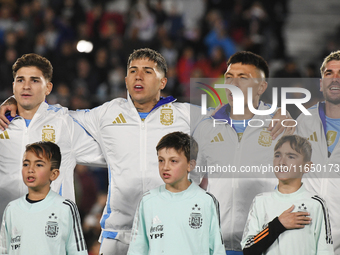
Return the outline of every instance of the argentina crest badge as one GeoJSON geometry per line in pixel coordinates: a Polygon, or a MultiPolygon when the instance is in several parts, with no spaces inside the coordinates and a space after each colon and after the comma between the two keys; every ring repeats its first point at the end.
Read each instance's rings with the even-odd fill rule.
{"type": "Polygon", "coordinates": [[[58,224],[57,222],[49,221],[46,223],[45,230],[46,237],[47,236],[52,238],[57,236],[58,234],[59,229],[58,224]]]}
{"type": "Polygon", "coordinates": [[[42,133],[42,141],[47,141],[55,143],[55,129],[54,131],[53,126],[47,125],[45,126],[43,126],[42,133]]]}
{"type": "Polygon", "coordinates": [[[265,131],[267,129],[263,129],[265,130],[260,132],[260,134],[258,140],[259,145],[266,147],[267,147],[271,146],[272,142],[272,136],[271,138],[270,133],[269,131],[265,131]]]}
{"type": "Polygon", "coordinates": [[[192,213],[190,214],[189,221],[189,226],[194,229],[198,229],[202,226],[203,218],[201,212],[200,214],[200,209],[201,209],[196,203],[195,205],[192,209],[192,213]]]}
{"type": "Polygon", "coordinates": [[[59,229],[58,222],[52,220],[57,220],[57,215],[56,217],[55,213],[51,213],[51,215],[47,218],[52,219],[46,222],[45,228],[45,232],[46,236],[53,238],[57,236],[59,231],[59,229]]]}
{"type": "Polygon", "coordinates": [[[160,120],[161,124],[168,126],[173,124],[173,120],[174,118],[173,113],[173,109],[172,111],[171,106],[165,105],[163,105],[161,110],[160,111],[160,120]]]}

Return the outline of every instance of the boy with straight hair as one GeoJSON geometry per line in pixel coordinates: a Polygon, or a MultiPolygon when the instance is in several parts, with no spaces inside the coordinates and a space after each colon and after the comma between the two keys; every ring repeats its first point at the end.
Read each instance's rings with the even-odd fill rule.
{"type": "Polygon", "coordinates": [[[327,208],[323,199],[308,192],[301,181],[303,174],[309,171],[312,165],[311,158],[312,150],[311,145],[305,138],[295,135],[283,136],[275,145],[273,162],[275,174],[279,181],[278,188],[274,191],[260,194],[255,197],[249,213],[241,244],[245,255],[250,254],[254,255],[259,254],[273,255],[280,254],[306,254],[311,255],[318,254],[334,254],[330,223],[327,208]]]}
{"type": "Polygon", "coordinates": [[[83,255],[88,254],[82,231],[80,219],[77,207],[72,201],[63,198],[50,189],[50,185],[52,181],[56,180],[59,175],[59,169],[61,162],[61,155],[59,146],[51,142],[38,142],[26,146],[26,150],[23,157],[22,175],[24,183],[28,188],[28,194],[9,203],[5,210],[1,227],[0,242],[0,254],[6,254],[43,255],[48,254],[52,255],[71,254],[83,255]]]}
{"type": "Polygon", "coordinates": [[[219,223],[219,205],[217,200],[210,194],[200,188],[188,179],[188,173],[195,167],[197,155],[198,147],[197,143],[188,135],[182,132],[174,132],[164,136],[159,142],[156,148],[157,150],[159,165],[159,173],[165,184],[157,188],[145,193],[137,209],[132,232],[130,246],[128,254],[130,255],[139,254],[175,254],[179,255],[198,254],[225,254],[219,223]]]}

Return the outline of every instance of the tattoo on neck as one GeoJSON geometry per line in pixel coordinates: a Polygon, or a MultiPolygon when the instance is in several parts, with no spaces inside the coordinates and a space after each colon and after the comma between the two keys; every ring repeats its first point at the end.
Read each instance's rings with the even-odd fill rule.
{"type": "MultiPolygon", "coordinates": [[[[145,110],[145,109],[138,107],[136,107],[136,106],[133,100],[132,100],[138,112],[146,111],[145,110]]],[[[158,103],[157,99],[154,99],[153,102],[154,103],[152,108],[150,110],[158,103]]]]}
{"type": "Polygon", "coordinates": [[[12,97],[8,99],[3,105],[9,105],[16,104],[16,100],[12,97]]]}

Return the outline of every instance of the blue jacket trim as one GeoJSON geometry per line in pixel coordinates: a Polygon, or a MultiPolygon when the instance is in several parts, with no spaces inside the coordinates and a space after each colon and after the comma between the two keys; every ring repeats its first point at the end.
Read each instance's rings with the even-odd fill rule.
{"type": "Polygon", "coordinates": [[[164,97],[160,97],[160,99],[157,103],[152,109],[150,112],[159,107],[166,104],[176,101],[176,99],[174,97],[170,96],[169,96],[165,98],[164,97]]]}
{"type": "Polygon", "coordinates": [[[104,231],[102,233],[102,237],[108,239],[115,239],[118,234],[118,232],[114,232],[104,231]]]}
{"type": "Polygon", "coordinates": [[[59,190],[59,193],[58,193],[61,197],[62,195],[62,183],[59,190]]]}
{"type": "Polygon", "coordinates": [[[5,116],[10,122],[15,118],[20,116],[18,115],[17,113],[15,117],[12,117],[10,114],[10,112],[6,112],[5,115],[5,116]]]}
{"type": "Polygon", "coordinates": [[[227,104],[225,105],[215,113],[212,117],[215,119],[223,119],[228,121],[228,125],[232,126],[232,128],[234,128],[236,130],[234,126],[235,125],[230,125],[231,121],[230,120],[230,114],[231,108],[230,104],[227,104]]]}
{"type": "Polygon", "coordinates": [[[318,109],[320,118],[322,123],[325,136],[326,137],[327,137],[326,132],[327,132],[326,129],[326,121],[325,106],[325,102],[321,102],[319,103],[319,107],[318,109]]]}
{"type": "Polygon", "coordinates": [[[107,208],[106,206],[107,211],[106,212],[103,216],[101,221],[100,222],[101,228],[104,229],[105,229],[105,223],[106,221],[109,217],[112,211],[111,210],[111,203],[110,205],[111,197],[111,172],[110,165],[108,165],[109,179],[108,195],[107,204],[107,208]]]}

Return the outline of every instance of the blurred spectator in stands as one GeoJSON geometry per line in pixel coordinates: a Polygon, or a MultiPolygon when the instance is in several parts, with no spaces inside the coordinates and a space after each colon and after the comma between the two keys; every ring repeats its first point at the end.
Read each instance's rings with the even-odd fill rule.
{"type": "MultiPolygon", "coordinates": [[[[92,68],[91,64],[87,58],[83,57],[81,57],[81,58],[77,60],[76,69],[76,76],[72,82],[72,88],[76,95],[78,95],[88,99],[92,101],[92,102],[96,102],[96,98],[97,90],[99,82],[99,76],[97,72],[92,68]]],[[[81,109],[82,107],[78,108],[81,109]]]]}
{"type": "Polygon", "coordinates": [[[62,83],[54,83],[54,87],[55,87],[52,92],[49,96],[48,99],[48,103],[51,104],[59,104],[63,106],[68,108],[70,107],[71,95],[69,87],[64,83],[60,82],[62,83]]]}
{"type": "Polygon", "coordinates": [[[274,77],[279,78],[298,78],[302,77],[301,73],[297,65],[296,61],[292,58],[287,58],[285,61],[283,68],[282,68],[278,70],[274,73],[274,77]]]}
{"type": "MultiPolygon", "coordinates": [[[[330,52],[336,51],[339,50],[340,46],[340,31],[335,31],[335,33],[329,36],[325,39],[325,43],[324,48],[321,53],[318,60],[318,63],[322,63],[326,55],[327,56],[328,56],[330,52]],[[338,32],[338,37],[337,35],[338,32]]],[[[340,28],[336,28],[339,30],[340,30],[340,28]]]]}
{"type": "Polygon", "coordinates": [[[228,14],[232,11],[234,4],[235,0],[228,1],[222,0],[209,0],[207,1],[206,2],[206,8],[208,11],[211,10],[219,10],[223,12],[222,15],[227,14],[228,14]]]}
{"type": "Polygon", "coordinates": [[[244,11],[245,18],[248,23],[247,36],[244,47],[246,51],[247,50],[260,55],[266,57],[265,51],[266,49],[264,48],[265,44],[268,40],[269,32],[269,20],[268,15],[260,2],[255,1],[248,10],[244,11]]]}
{"type": "Polygon", "coordinates": [[[244,41],[246,37],[247,25],[248,24],[245,18],[244,14],[244,10],[243,1],[241,0],[236,0],[234,4],[233,9],[229,16],[228,17],[228,21],[230,28],[230,35],[234,42],[239,45],[243,45],[244,41]]]}
{"type": "Polygon", "coordinates": [[[2,51],[0,56],[3,57],[5,56],[3,55],[7,47],[8,48],[14,48],[18,53],[19,55],[20,47],[20,46],[18,42],[18,38],[16,33],[12,30],[8,30],[8,31],[4,33],[4,43],[2,48],[1,46],[1,49],[2,51]]]}
{"type": "Polygon", "coordinates": [[[43,32],[42,32],[44,36],[46,41],[46,45],[48,50],[53,51],[57,46],[58,39],[59,35],[59,31],[57,30],[56,25],[58,21],[58,19],[55,15],[55,13],[53,9],[49,7],[45,9],[43,23],[44,21],[44,28],[43,32]]]}
{"type": "Polygon", "coordinates": [[[13,29],[15,26],[15,20],[13,14],[14,10],[16,6],[15,1],[9,1],[11,0],[7,1],[1,1],[0,4],[0,30],[2,33],[2,34],[8,31],[13,29]]]}
{"type": "Polygon", "coordinates": [[[84,237],[88,247],[89,253],[89,254],[97,255],[99,254],[98,245],[98,238],[100,235],[101,231],[100,220],[102,213],[103,210],[105,206],[107,197],[107,194],[105,193],[100,192],[97,197],[97,199],[94,205],[90,208],[90,212],[84,218],[82,226],[84,234],[84,237]]]}
{"type": "Polygon", "coordinates": [[[100,251],[100,245],[102,245],[98,242],[98,238],[94,237],[93,237],[89,243],[89,241],[85,239],[85,241],[86,241],[89,253],[89,255],[98,255],[100,251]]]}
{"type": "Polygon", "coordinates": [[[75,43],[72,41],[64,41],[61,45],[60,47],[60,51],[56,52],[55,53],[51,59],[53,66],[58,66],[58,68],[54,68],[53,78],[53,82],[56,83],[62,82],[66,84],[70,89],[71,87],[72,81],[75,79],[76,73],[77,53],[75,47],[75,43]]]}
{"type": "Polygon", "coordinates": [[[95,54],[94,65],[94,70],[97,74],[98,76],[97,93],[96,91],[97,95],[98,104],[101,104],[107,101],[113,99],[108,96],[109,94],[109,88],[108,75],[111,68],[108,57],[109,57],[108,52],[106,48],[102,47],[97,50],[95,54]]]}
{"type": "Polygon", "coordinates": [[[183,17],[181,13],[179,11],[176,5],[177,4],[172,4],[171,7],[166,23],[167,32],[170,38],[174,40],[174,41],[182,39],[183,33],[184,24],[183,23],[183,17]]]}
{"type": "Polygon", "coordinates": [[[43,23],[44,9],[40,0],[33,0],[31,3],[31,13],[34,26],[35,30],[35,33],[40,33],[43,29],[43,23]]]}
{"type": "Polygon", "coordinates": [[[98,49],[95,54],[94,65],[94,69],[98,75],[98,85],[104,83],[107,85],[108,77],[108,73],[110,69],[110,64],[108,58],[109,57],[107,48],[102,47],[98,49]]]}
{"type": "Polygon", "coordinates": [[[187,29],[184,34],[184,40],[183,45],[186,45],[191,47],[192,49],[193,47],[194,52],[198,54],[205,53],[207,52],[207,47],[204,43],[202,37],[203,36],[202,33],[200,26],[200,24],[197,24],[196,26],[190,29],[187,29]]]}
{"type": "Polygon", "coordinates": [[[107,100],[118,97],[125,97],[126,95],[126,88],[125,83],[126,69],[121,66],[117,66],[117,67],[111,70],[109,74],[109,82],[110,96],[107,100]]]}
{"type": "Polygon", "coordinates": [[[315,63],[311,62],[310,62],[306,64],[305,67],[304,73],[304,77],[311,78],[319,78],[320,74],[319,75],[319,71],[315,63]]]}
{"type": "Polygon", "coordinates": [[[79,211],[81,219],[85,219],[84,218],[90,211],[92,207],[93,207],[97,200],[97,189],[96,182],[95,178],[93,174],[88,168],[87,166],[81,165],[77,165],[75,169],[75,185],[76,201],[79,211]]]}
{"type": "Polygon", "coordinates": [[[165,12],[164,7],[162,1],[163,0],[156,0],[156,3],[153,5],[150,4],[150,2],[148,2],[148,6],[150,10],[153,14],[155,18],[156,23],[158,27],[161,26],[163,26],[167,19],[168,19],[166,11],[165,12]]]}
{"type": "Polygon", "coordinates": [[[101,25],[102,17],[106,15],[105,14],[102,3],[99,0],[87,14],[87,22],[88,34],[95,44],[100,44],[100,40],[101,36],[100,37],[101,25]]]}
{"type": "Polygon", "coordinates": [[[31,50],[34,44],[36,34],[35,31],[34,23],[32,17],[31,5],[29,3],[25,2],[19,6],[20,10],[19,9],[20,15],[18,16],[18,20],[16,24],[16,28],[18,40],[18,42],[20,46],[20,54],[25,54],[23,53],[31,52],[31,50]]]}
{"type": "Polygon", "coordinates": [[[109,64],[114,68],[121,66],[125,66],[125,63],[128,56],[126,52],[125,45],[123,45],[123,40],[121,36],[116,36],[112,38],[111,39],[109,46],[109,53],[108,51],[109,57],[109,64]]]}
{"type": "Polygon", "coordinates": [[[79,90],[82,90],[82,88],[78,88],[74,90],[76,94],[71,96],[70,105],[70,110],[84,109],[88,109],[93,108],[93,104],[86,98],[80,95],[83,93],[79,90]]]}
{"type": "Polygon", "coordinates": [[[132,8],[129,19],[129,24],[127,24],[128,28],[127,33],[127,37],[130,38],[135,36],[136,35],[138,40],[142,41],[143,42],[149,42],[153,39],[156,34],[157,28],[156,20],[152,12],[151,12],[146,4],[140,1],[135,4],[132,8]]]}
{"type": "Polygon", "coordinates": [[[191,73],[191,78],[208,78],[206,77],[205,77],[201,69],[196,67],[196,68],[193,69],[191,73]]]}
{"type": "Polygon", "coordinates": [[[194,52],[192,48],[190,47],[185,47],[183,51],[179,60],[177,64],[177,73],[179,82],[181,85],[183,89],[183,96],[188,97],[190,96],[190,77],[191,73],[194,68],[195,64],[196,64],[194,56],[194,52]]]}
{"type": "Polygon", "coordinates": [[[111,39],[112,38],[118,35],[116,22],[113,20],[109,19],[105,21],[103,28],[100,35],[101,37],[101,44],[97,46],[100,47],[104,46],[107,47],[111,39]]]}
{"type": "Polygon", "coordinates": [[[48,54],[48,50],[46,41],[45,37],[43,33],[40,33],[36,35],[35,40],[35,44],[33,49],[34,53],[44,56],[47,56],[48,54]]]}
{"type": "Polygon", "coordinates": [[[221,13],[219,9],[208,9],[206,14],[203,20],[202,29],[202,34],[205,36],[214,29],[214,25],[216,21],[222,18],[221,13]]]}
{"type": "MultiPolygon", "coordinates": [[[[179,82],[177,78],[177,73],[176,66],[170,66],[168,67],[167,78],[167,84],[164,90],[161,91],[162,95],[162,96],[166,96],[171,95],[175,98],[182,98],[183,96],[183,89],[179,82]]],[[[189,100],[182,99],[181,101],[189,102],[189,100]]]]}
{"type": "Polygon", "coordinates": [[[75,29],[77,28],[78,24],[86,21],[86,16],[85,11],[83,7],[78,0],[63,0],[60,6],[57,6],[58,10],[57,12],[63,20],[69,22],[70,26],[75,29]]]}
{"type": "Polygon", "coordinates": [[[236,46],[231,38],[229,37],[227,28],[225,23],[221,16],[219,14],[216,16],[214,16],[215,20],[212,20],[213,24],[213,29],[208,33],[204,39],[205,44],[208,46],[208,54],[210,55],[215,47],[218,46],[222,47],[223,50],[226,57],[227,58],[229,58],[232,54],[236,53],[236,46]]]}
{"type": "Polygon", "coordinates": [[[77,40],[84,40],[91,41],[89,33],[88,24],[85,22],[80,22],[77,26],[76,34],[77,40]]]}
{"type": "Polygon", "coordinates": [[[221,46],[217,46],[212,49],[211,56],[210,54],[208,58],[203,58],[197,61],[196,66],[195,64],[195,69],[197,68],[201,70],[203,74],[204,77],[215,78],[221,77],[227,69],[225,54],[221,46]]]}
{"type": "Polygon", "coordinates": [[[269,19],[269,25],[273,40],[266,40],[267,45],[267,49],[271,49],[270,50],[269,54],[264,55],[263,57],[268,60],[273,58],[278,59],[284,59],[286,56],[286,50],[284,32],[284,27],[288,14],[288,0],[261,0],[262,5],[266,11],[269,19]],[[274,44],[274,47],[269,46],[274,44]]]}
{"type": "Polygon", "coordinates": [[[173,67],[171,66],[176,66],[178,58],[178,50],[175,46],[174,42],[170,39],[169,38],[165,38],[161,40],[162,44],[160,49],[159,51],[164,57],[168,66],[173,67]]]}
{"type": "Polygon", "coordinates": [[[118,35],[124,35],[125,25],[123,20],[123,16],[119,13],[115,13],[106,11],[104,7],[103,2],[97,1],[94,6],[87,14],[87,23],[90,37],[94,43],[95,48],[104,46],[107,47],[109,43],[112,38],[118,35]]]}
{"type": "Polygon", "coordinates": [[[0,62],[0,89],[1,87],[0,94],[0,99],[2,103],[6,98],[7,98],[12,95],[13,95],[13,88],[12,84],[13,80],[12,70],[12,66],[16,60],[18,56],[17,51],[13,48],[7,48],[5,51],[5,55],[4,60],[0,62]]]}

